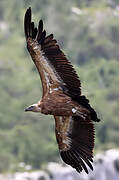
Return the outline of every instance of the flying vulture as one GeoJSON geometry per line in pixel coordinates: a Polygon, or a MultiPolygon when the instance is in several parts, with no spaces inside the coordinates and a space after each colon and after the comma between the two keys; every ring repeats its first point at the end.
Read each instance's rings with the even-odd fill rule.
{"type": "Polygon", "coordinates": [[[25,109],[25,111],[30,111],[53,115],[55,120],[55,129],[56,137],[61,157],[65,163],[71,166],[76,169],[80,173],[84,169],[87,174],[88,170],[87,165],[93,171],[92,161],[93,162],[94,134],[95,136],[94,123],[92,122],[99,122],[97,115],[93,108],[90,106],[89,101],[85,96],[81,95],[81,84],[75,70],[62,51],[53,36],[53,34],[46,36],[46,32],[43,28],[43,22],[41,19],[39,22],[38,28],[34,27],[34,22],[31,21],[31,7],[25,12],[24,25],[25,35],[27,44],[27,48],[38,71],[42,82],[43,93],[42,98],[38,103],[32,105],[25,109]]]}

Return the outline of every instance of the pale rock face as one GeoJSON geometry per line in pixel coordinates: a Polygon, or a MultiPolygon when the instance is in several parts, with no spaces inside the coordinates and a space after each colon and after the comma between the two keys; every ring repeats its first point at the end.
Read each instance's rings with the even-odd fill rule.
{"type": "Polygon", "coordinates": [[[48,164],[48,168],[51,174],[52,174],[53,180],[119,180],[119,150],[112,149],[103,153],[97,154],[94,159],[94,171],[91,171],[89,168],[89,172],[88,176],[85,172],[83,172],[80,174],[79,174],[72,168],[68,166],[66,166],[64,167],[58,164],[54,163],[50,163],[48,164]],[[55,168],[55,172],[54,170],[55,168]]]}
{"type": "Polygon", "coordinates": [[[64,166],[60,164],[52,162],[48,163],[48,170],[52,176],[52,180],[86,180],[84,179],[80,179],[80,175],[75,170],[69,166],[64,166]]]}
{"type": "Polygon", "coordinates": [[[112,149],[110,150],[109,150],[101,154],[96,155],[95,158],[95,167],[94,165],[95,169],[93,174],[92,172],[91,178],[92,176],[92,179],[97,180],[118,180],[119,178],[119,151],[117,150],[112,149]]]}
{"type": "Polygon", "coordinates": [[[29,172],[19,173],[15,173],[14,177],[13,177],[10,179],[7,180],[50,180],[50,177],[47,175],[48,174],[43,171],[37,171],[35,172],[29,172]]]}
{"type": "Polygon", "coordinates": [[[0,180],[119,180],[119,150],[112,149],[107,151],[96,155],[94,159],[94,171],[89,170],[89,175],[87,175],[83,170],[83,172],[79,174],[76,170],[67,165],[60,165],[62,164],[52,162],[48,163],[47,168],[47,173],[43,171],[27,172],[21,172],[10,175],[10,174],[6,176],[1,174],[0,176],[0,180]],[[51,175],[48,175],[49,174],[51,175]]]}

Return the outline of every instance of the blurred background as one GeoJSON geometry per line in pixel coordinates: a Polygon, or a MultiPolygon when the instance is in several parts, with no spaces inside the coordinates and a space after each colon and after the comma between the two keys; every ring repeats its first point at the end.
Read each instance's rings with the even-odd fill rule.
{"type": "MultiPolygon", "coordinates": [[[[25,113],[24,108],[38,101],[42,94],[42,89],[40,79],[35,67],[27,51],[25,39],[24,35],[23,22],[25,11],[30,6],[32,7],[33,19],[37,25],[39,19],[43,19],[45,28],[48,34],[53,33],[59,44],[76,69],[82,83],[82,93],[86,95],[90,100],[90,104],[95,108],[102,122],[95,124],[96,130],[95,150],[93,154],[98,154],[106,151],[110,149],[119,149],[119,0],[102,0],[98,1],[92,0],[69,0],[65,1],[49,0],[0,0],[0,174],[16,172],[32,171],[46,168],[48,162],[61,162],[55,137],[54,126],[54,121],[52,116],[45,116],[41,114],[33,113],[25,113]]],[[[119,169],[119,159],[118,161],[118,171],[119,169]]]]}

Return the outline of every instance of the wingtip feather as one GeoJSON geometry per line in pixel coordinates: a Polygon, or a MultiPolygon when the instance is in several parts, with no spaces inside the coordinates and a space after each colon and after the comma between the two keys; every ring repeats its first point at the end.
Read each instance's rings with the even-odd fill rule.
{"type": "Polygon", "coordinates": [[[85,162],[93,172],[93,167],[89,161],[84,158],[83,159],[81,155],[81,158],[80,155],[79,155],[74,151],[69,150],[67,151],[61,151],[60,154],[62,158],[65,163],[70,165],[78,171],[79,173],[84,169],[87,174],[89,173],[89,172],[86,165],[85,166],[85,162]]]}
{"type": "Polygon", "coordinates": [[[31,17],[31,13],[32,15],[31,11],[31,7],[29,7],[26,11],[24,21],[24,28],[26,40],[30,35],[30,31],[31,17]]]}

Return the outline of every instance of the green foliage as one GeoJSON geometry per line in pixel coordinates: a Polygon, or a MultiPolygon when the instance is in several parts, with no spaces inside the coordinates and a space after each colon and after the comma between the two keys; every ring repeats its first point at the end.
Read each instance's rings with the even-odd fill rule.
{"type": "Polygon", "coordinates": [[[0,138],[0,172],[16,169],[19,162],[24,162],[33,166],[36,170],[49,161],[57,161],[59,157],[55,138],[54,127],[54,121],[52,117],[33,113],[25,113],[24,108],[31,104],[36,103],[40,98],[42,94],[42,89],[39,76],[26,50],[23,29],[23,17],[27,7],[31,6],[33,10],[33,17],[37,22],[40,16],[45,21],[45,28],[48,33],[54,33],[56,38],[61,47],[75,66],[82,82],[82,92],[89,98],[92,105],[96,110],[102,122],[96,124],[96,151],[114,147],[119,147],[118,133],[119,131],[119,123],[118,119],[119,115],[119,60],[118,62],[119,52],[118,48],[119,46],[119,11],[117,7],[119,3],[117,0],[114,0],[113,3],[103,0],[99,3],[93,0],[89,1],[87,0],[83,1],[73,0],[68,1],[44,0],[20,0],[12,0],[10,4],[7,0],[0,0],[0,24],[1,31],[0,36],[0,138]],[[80,6],[79,14],[73,11],[72,7],[79,8],[80,6]],[[12,168],[13,163],[16,167],[12,168]],[[1,26],[4,21],[4,27],[1,26]]]}

